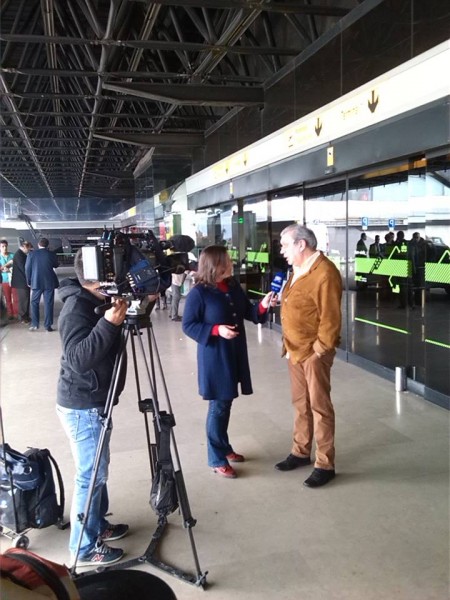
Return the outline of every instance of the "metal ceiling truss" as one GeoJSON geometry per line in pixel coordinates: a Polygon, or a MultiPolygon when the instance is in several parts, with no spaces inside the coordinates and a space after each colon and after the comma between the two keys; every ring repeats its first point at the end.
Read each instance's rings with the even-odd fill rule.
{"type": "Polygon", "coordinates": [[[146,0],[3,0],[0,10],[0,38],[2,57],[0,72],[0,133],[1,137],[0,186],[2,196],[12,198],[51,198],[53,207],[60,212],[58,199],[98,196],[115,202],[118,197],[134,200],[133,171],[148,160],[149,147],[167,157],[172,156],[171,169],[176,170],[176,157],[180,157],[184,168],[192,149],[204,146],[205,134],[230,112],[244,106],[264,106],[264,84],[357,5],[359,0],[248,0],[187,0],[150,2],[146,0]]]}

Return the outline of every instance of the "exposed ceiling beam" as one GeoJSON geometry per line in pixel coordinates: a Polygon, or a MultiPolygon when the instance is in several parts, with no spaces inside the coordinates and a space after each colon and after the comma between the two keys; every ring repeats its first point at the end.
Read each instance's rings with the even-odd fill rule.
{"type": "MultiPolygon", "coordinates": [[[[316,5],[305,5],[301,4],[296,0],[281,2],[275,2],[268,0],[159,0],[154,3],[166,6],[180,6],[219,9],[237,9],[241,8],[256,9],[269,12],[305,14],[310,14],[324,16],[334,16],[341,17],[346,15],[351,9],[334,6],[316,5]]],[[[134,0],[134,1],[148,3],[149,0],[134,0]]]]}
{"type": "MultiPolygon", "coordinates": [[[[98,76],[97,71],[68,69],[24,68],[0,67],[0,73],[4,73],[34,77],[51,77],[55,76],[59,77],[80,78],[93,78],[98,76]]],[[[190,73],[163,72],[145,71],[141,72],[137,71],[109,71],[105,76],[117,78],[129,78],[134,80],[145,79],[175,79],[181,81],[190,79],[190,73]]],[[[211,81],[253,83],[257,84],[264,82],[262,77],[234,75],[225,75],[212,74],[205,78],[211,81]]]]}
{"type": "Polygon", "coordinates": [[[209,85],[157,84],[136,83],[118,84],[104,83],[104,89],[141,97],[152,100],[164,102],[171,104],[188,105],[228,106],[232,105],[247,106],[262,105],[264,101],[264,92],[262,88],[256,87],[214,86],[209,85]]]}
{"type": "Polygon", "coordinates": [[[14,34],[0,33],[0,40],[8,42],[13,42],[17,44],[27,44],[31,43],[38,44],[81,46],[122,47],[129,48],[144,49],[166,51],[180,51],[195,52],[212,51],[216,52],[223,51],[232,54],[264,55],[295,56],[301,52],[301,48],[288,48],[234,45],[194,43],[172,41],[150,40],[115,40],[111,38],[101,39],[89,39],[65,36],[34,35],[26,34],[14,34]]]}
{"type": "Polygon", "coordinates": [[[117,172],[109,172],[105,171],[101,172],[97,172],[88,170],[86,170],[86,175],[88,175],[96,177],[100,177],[118,179],[125,181],[134,181],[134,177],[133,177],[132,173],[129,174],[117,172]]]}
{"type": "Polygon", "coordinates": [[[111,134],[94,134],[94,138],[142,146],[149,146],[184,147],[194,147],[203,146],[204,142],[204,135],[195,133],[189,134],[166,133],[168,134],[123,134],[119,135],[111,134]]]}

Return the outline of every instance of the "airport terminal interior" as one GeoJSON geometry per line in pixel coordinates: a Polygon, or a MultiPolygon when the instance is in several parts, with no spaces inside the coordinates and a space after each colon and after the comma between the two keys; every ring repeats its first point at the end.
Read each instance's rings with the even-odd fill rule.
{"type": "MultiPolygon", "coordinates": [[[[196,527],[185,529],[180,513],[172,514],[160,549],[164,562],[196,574],[189,532],[193,534],[208,594],[217,599],[443,600],[449,596],[450,224],[450,5],[442,0],[164,0],[5,0],[0,7],[0,237],[14,254],[24,240],[35,248],[43,236],[58,257],[57,278],[72,276],[75,253],[82,247],[94,257],[96,275],[111,287],[119,283],[118,266],[123,242],[139,250],[156,278],[167,277],[167,269],[186,271],[179,314],[194,283],[197,260],[208,245],[224,245],[233,264],[233,274],[253,303],[267,294],[276,275],[286,280],[290,268],[280,250],[280,234],[288,224],[299,222],[315,232],[318,247],[342,275],[342,329],[332,376],[332,395],[337,417],[337,478],[322,490],[303,487],[305,468],[282,474],[273,465],[289,453],[292,421],[286,361],[280,358],[282,330],[279,305],[271,310],[268,325],[247,327],[254,395],[235,400],[230,427],[236,449],[247,457],[234,481],[222,480],[206,467],[205,404],[198,396],[195,345],[165,310],[152,309],[151,323],[176,420],[175,437],[196,527]]],[[[66,491],[66,517],[71,498],[73,469],[69,448],[54,410],[61,347],[57,325],[62,302],[56,290],[54,332],[33,331],[13,317],[4,292],[12,272],[4,272],[0,308],[0,392],[5,441],[21,452],[29,446],[51,449],[62,469],[66,491]]],[[[115,522],[129,522],[132,533],[122,543],[128,558],[138,558],[150,543],[157,520],[148,503],[151,477],[144,413],[138,407],[139,390],[130,364],[126,388],[114,413],[111,472],[111,508],[115,522]]],[[[68,564],[68,531],[51,528],[26,532],[32,552],[68,564]]],[[[198,597],[202,589],[147,564],[139,567],[168,581],[179,599],[198,597]]],[[[18,541],[0,534],[1,551],[18,541]]],[[[139,374],[149,379],[141,357],[136,357],[139,374]]]]}
{"type": "MultiPolygon", "coordinates": [[[[336,479],[323,488],[314,490],[302,486],[310,466],[284,474],[273,467],[290,452],[292,417],[286,360],[280,357],[280,336],[274,329],[246,324],[254,394],[235,399],[229,429],[234,448],[245,455],[247,461],[236,466],[238,479],[224,480],[207,468],[205,438],[206,403],[197,395],[196,344],[181,332],[181,323],[170,321],[167,310],[152,311],[151,320],[176,422],[174,430],[191,511],[197,523],[192,530],[202,572],[208,571],[206,590],[171,576],[149,564],[135,567],[160,577],[170,585],[179,600],[206,596],[216,600],[257,599],[361,600],[443,600],[448,597],[448,518],[449,492],[448,411],[411,392],[396,392],[393,383],[337,358],[332,370],[332,396],[336,413],[336,479]]],[[[32,332],[23,324],[2,327],[1,388],[5,435],[10,445],[23,452],[29,445],[50,449],[60,466],[65,484],[67,519],[73,481],[74,469],[68,443],[55,412],[55,396],[61,348],[58,333],[32,332]]],[[[125,391],[113,413],[110,476],[110,521],[130,524],[131,535],[112,545],[126,549],[125,560],[141,556],[148,547],[158,521],[149,504],[151,478],[143,414],[138,409],[134,375],[130,363],[125,391]]],[[[195,576],[195,565],[187,531],[178,512],[169,516],[169,527],[158,548],[162,560],[195,576]]],[[[30,541],[29,550],[60,563],[69,564],[68,531],[53,527],[25,532],[30,541]]],[[[142,394],[148,394],[147,379],[141,369],[142,394]]],[[[11,546],[11,540],[0,536],[1,550],[11,546]]],[[[162,409],[166,400],[160,389],[162,409]]],[[[78,568],[79,575],[88,569],[78,568]]]]}

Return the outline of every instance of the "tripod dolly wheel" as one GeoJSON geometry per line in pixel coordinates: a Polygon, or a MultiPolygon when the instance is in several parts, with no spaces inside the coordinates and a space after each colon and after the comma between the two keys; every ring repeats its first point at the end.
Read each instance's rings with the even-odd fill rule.
{"type": "Polygon", "coordinates": [[[29,538],[25,535],[20,535],[14,539],[12,543],[12,547],[15,548],[28,549],[30,542],[29,538]]]}

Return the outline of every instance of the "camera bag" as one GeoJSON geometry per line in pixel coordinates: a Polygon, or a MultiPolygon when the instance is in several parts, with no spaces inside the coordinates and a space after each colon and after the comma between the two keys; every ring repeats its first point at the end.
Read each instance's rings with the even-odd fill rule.
{"type": "Polygon", "coordinates": [[[43,481],[39,464],[32,457],[28,457],[12,448],[7,443],[3,443],[0,447],[0,526],[4,526],[19,533],[30,527],[28,513],[27,494],[38,487],[43,481]]]}
{"type": "Polygon", "coordinates": [[[39,486],[27,492],[26,497],[29,527],[41,529],[59,523],[63,518],[65,500],[63,480],[57,463],[48,449],[41,449],[31,448],[24,453],[26,457],[38,463],[41,476],[41,482],[39,486]],[[57,499],[54,472],[58,480],[59,503],[57,499]]]}
{"type": "Polygon", "coordinates": [[[59,468],[55,460],[47,449],[41,449],[31,448],[22,454],[14,450],[7,444],[3,444],[0,449],[0,525],[12,529],[18,533],[29,528],[44,528],[62,521],[64,509],[64,486],[59,468]],[[57,499],[54,472],[58,481],[59,503],[57,499]]]}
{"type": "Polygon", "coordinates": [[[30,490],[36,488],[41,482],[41,472],[38,463],[30,457],[15,450],[7,443],[0,444],[0,484],[9,484],[11,475],[15,486],[22,490],[30,490]]]}

